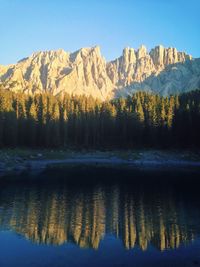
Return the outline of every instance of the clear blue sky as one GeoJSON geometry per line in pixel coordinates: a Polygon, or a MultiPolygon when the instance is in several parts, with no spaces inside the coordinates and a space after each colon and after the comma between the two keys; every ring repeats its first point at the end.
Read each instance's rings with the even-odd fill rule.
{"type": "Polygon", "coordinates": [[[165,46],[174,46],[179,50],[183,50],[191,54],[195,57],[200,57],[200,0],[103,0],[0,0],[0,64],[7,64],[14,63],[24,57],[28,56],[34,52],[40,50],[46,50],[62,48],[68,51],[74,51],[82,47],[100,45],[102,53],[108,60],[113,59],[121,55],[123,48],[127,46],[136,48],[142,44],[146,45],[148,50],[158,44],[162,44],[165,46]]]}

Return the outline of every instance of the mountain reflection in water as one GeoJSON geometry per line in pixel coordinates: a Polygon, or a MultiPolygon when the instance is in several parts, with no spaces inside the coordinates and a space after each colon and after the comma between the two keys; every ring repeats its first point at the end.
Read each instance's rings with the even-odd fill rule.
{"type": "Polygon", "coordinates": [[[162,251],[162,250],[178,248],[181,243],[185,244],[195,239],[200,232],[200,203],[198,197],[192,198],[186,194],[169,188],[144,188],[141,186],[129,185],[125,186],[117,183],[107,185],[103,184],[84,186],[80,186],[68,185],[64,183],[57,185],[42,185],[34,184],[8,185],[1,187],[0,194],[0,229],[10,229],[35,243],[39,244],[60,245],[66,242],[71,242],[76,244],[82,248],[90,248],[97,249],[106,234],[111,234],[123,241],[125,249],[131,249],[138,245],[142,250],[146,250],[150,244],[162,251]]]}

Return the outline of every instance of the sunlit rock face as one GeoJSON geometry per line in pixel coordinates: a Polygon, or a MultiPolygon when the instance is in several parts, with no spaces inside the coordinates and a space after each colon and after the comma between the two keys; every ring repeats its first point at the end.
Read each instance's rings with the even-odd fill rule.
{"type": "Polygon", "coordinates": [[[44,244],[60,245],[64,243],[70,242],[74,243],[83,248],[89,248],[98,249],[100,243],[104,238],[106,234],[112,235],[117,238],[121,239],[125,248],[130,249],[139,246],[141,250],[146,250],[150,244],[160,250],[171,249],[177,248],[181,244],[191,241],[200,234],[200,229],[199,210],[198,205],[191,207],[187,201],[180,198],[177,203],[176,196],[169,192],[161,196],[160,192],[150,194],[146,192],[138,190],[134,192],[130,191],[124,191],[118,185],[114,185],[108,188],[103,186],[97,186],[87,189],[78,189],[62,186],[29,186],[24,189],[21,185],[17,188],[7,188],[0,192],[0,229],[10,229],[35,243],[44,244]]]}
{"type": "Polygon", "coordinates": [[[122,56],[111,62],[106,62],[100,51],[98,46],[90,48],[83,48],[73,53],[69,53],[61,49],[56,51],[51,51],[37,52],[13,65],[3,66],[0,65],[0,85],[4,88],[15,92],[20,91],[32,94],[48,91],[55,95],[64,93],[80,95],[82,94],[102,99],[109,99],[117,96],[130,94],[135,90],[145,90],[158,92],[163,95],[191,90],[198,88],[200,84],[200,64],[198,60],[193,60],[191,56],[183,52],[179,52],[174,48],[165,48],[162,46],[157,46],[149,52],[143,44],[139,49],[127,48],[123,50],[122,56]]]}
{"type": "Polygon", "coordinates": [[[163,68],[165,65],[174,64],[180,62],[185,62],[187,59],[191,61],[192,57],[184,52],[178,52],[176,48],[164,48],[164,47],[160,45],[158,46],[157,46],[153,49],[149,53],[151,57],[156,68],[157,69],[163,68]]]}

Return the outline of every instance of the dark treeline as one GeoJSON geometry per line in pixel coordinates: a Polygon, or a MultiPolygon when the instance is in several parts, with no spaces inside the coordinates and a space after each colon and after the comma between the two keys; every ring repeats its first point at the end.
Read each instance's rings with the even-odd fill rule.
{"type": "Polygon", "coordinates": [[[177,96],[163,97],[143,92],[137,92],[133,96],[104,102],[98,100],[91,97],[81,96],[70,96],[66,94],[62,97],[57,97],[46,93],[39,95],[32,96],[21,93],[14,93],[4,90],[0,90],[0,147],[7,147],[25,146],[30,147],[72,147],[81,148],[117,148],[152,147],[168,148],[172,147],[191,148],[195,148],[200,147],[200,91],[194,91],[177,96]]]}

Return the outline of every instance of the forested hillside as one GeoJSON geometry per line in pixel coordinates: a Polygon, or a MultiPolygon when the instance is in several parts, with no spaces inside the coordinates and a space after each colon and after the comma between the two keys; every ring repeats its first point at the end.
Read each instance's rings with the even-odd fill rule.
{"type": "Polygon", "coordinates": [[[143,92],[137,92],[131,97],[117,99],[110,101],[101,101],[90,97],[65,95],[59,98],[49,94],[40,94],[33,96],[20,93],[15,93],[5,90],[0,90],[0,147],[9,147],[24,146],[33,148],[36,147],[96,148],[122,149],[148,147],[171,148],[195,148],[200,147],[200,91],[194,91],[177,96],[164,97],[143,92]]]}

